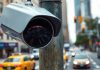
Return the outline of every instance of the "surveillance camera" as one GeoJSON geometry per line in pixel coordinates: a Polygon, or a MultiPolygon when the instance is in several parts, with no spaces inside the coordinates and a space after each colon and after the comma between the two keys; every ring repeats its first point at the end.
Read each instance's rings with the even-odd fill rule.
{"type": "Polygon", "coordinates": [[[21,4],[16,4],[12,3],[14,4],[10,4],[5,7],[2,14],[1,19],[1,27],[4,32],[9,35],[13,37],[26,43],[27,45],[37,48],[43,47],[47,45],[51,42],[52,38],[57,36],[59,33],[61,26],[61,21],[55,16],[45,9],[43,8],[38,7],[28,6],[21,4]]]}

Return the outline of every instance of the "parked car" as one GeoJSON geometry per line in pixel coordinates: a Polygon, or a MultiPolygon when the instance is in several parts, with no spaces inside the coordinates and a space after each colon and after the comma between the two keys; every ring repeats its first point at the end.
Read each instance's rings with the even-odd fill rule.
{"type": "Polygon", "coordinates": [[[40,59],[39,58],[39,49],[33,49],[31,56],[31,58],[35,59],[36,60],[40,59]]]}
{"type": "Polygon", "coordinates": [[[88,57],[86,56],[88,55],[82,54],[78,54],[80,55],[76,55],[73,61],[73,68],[75,69],[80,68],[84,69],[82,68],[90,68],[91,67],[91,63],[88,57]]]}
{"type": "Polygon", "coordinates": [[[9,56],[4,62],[0,64],[0,70],[34,70],[35,68],[35,64],[36,64],[34,60],[31,60],[29,56],[27,55],[11,55],[13,56],[9,56]]]}

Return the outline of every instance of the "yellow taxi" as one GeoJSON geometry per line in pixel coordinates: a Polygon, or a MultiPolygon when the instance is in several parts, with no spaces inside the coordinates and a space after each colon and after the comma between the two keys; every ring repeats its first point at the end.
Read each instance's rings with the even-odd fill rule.
{"type": "Polygon", "coordinates": [[[27,55],[11,55],[13,56],[9,56],[4,62],[0,64],[0,70],[34,70],[35,68],[35,61],[30,59],[31,58],[27,55]]]}
{"type": "Polygon", "coordinates": [[[63,51],[63,55],[64,63],[66,63],[67,62],[69,57],[66,51],[65,50],[63,51]]]}
{"type": "Polygon", "coordinates": [[[67,56],[69,55],[65,54],[63,55],[64,63],[66,63],[67,62],[69,57],[67,56]]]}

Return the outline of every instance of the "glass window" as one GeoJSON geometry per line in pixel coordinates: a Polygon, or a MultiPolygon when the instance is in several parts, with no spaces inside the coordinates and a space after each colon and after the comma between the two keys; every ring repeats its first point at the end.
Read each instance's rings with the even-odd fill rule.
{"type": "Polygon", "coordinates": [[[3,38],[3,34],[1,34],[0,37],[1,41],[3,38]]]}
{"type": "Polygon", "coordinates": [[[85,55],[78,55],[74,58],[77,59],[86,59],[88,57],[85,55]]]}
{"type": "Polygon", "coordinates": [[[14,0],[10,0],[9,4],[10,3],[14,2],[12,1],[14,0]]]}
{"type": "Polygon", "coordinates": [[[7,36],[7,40],[11,39],[10,38],[8,34],[7,36]]]}
{"type": "Polygon", "coordinates": [[[1,1],[0,3],[0,15],[2,13],[3,7],[3,3],[1,1]]]}
{"type": "Polygon", "coordinates": [[[28,57],[24,57],[24,61],[28,61],[30,59],[28,57]]]}
{"type": "Polygon", "coordinates": [[[20,58],[9,58],[4,61],[5,62],[19,62],[20,60],[20,58]]]}

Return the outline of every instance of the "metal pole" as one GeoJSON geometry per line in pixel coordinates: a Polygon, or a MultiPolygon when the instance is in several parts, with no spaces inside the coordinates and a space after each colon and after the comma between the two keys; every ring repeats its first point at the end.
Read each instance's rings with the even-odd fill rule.
{"type": "MultiPolygon", "coordinates": [[[[58,36],[54,37],[54,42],[47,47],[40,49],[40,61],[39,59],[40,63],[39,62],[40,65],[40,70],[63,70],[63,63],[64,65],[63,60],[63,46],[64,40],[63,42],[63,37],[62,28],[58,36]]],[[[59,18],[62,19],[62,13],[61,8],[62,10],[61,4],[61,0],[40,0],[40,6],[46,9],[59,18]]]]}
{"type": "Polygon", "coordinates": [[[62,13],[61,8],[62,10],[61,1],[62,0],[40,0],[40,6],[47,9],[49,11],[53,14],[57,16],[58,18],[62,19],[62,13]]]}
{"type": "Polygon", "coordinates": [[[97,32],[97,37],[99,37],[99,29],[98,24],[99,18],[96,18],[96,26],[97,30],[96,28],[97,32]]]}

